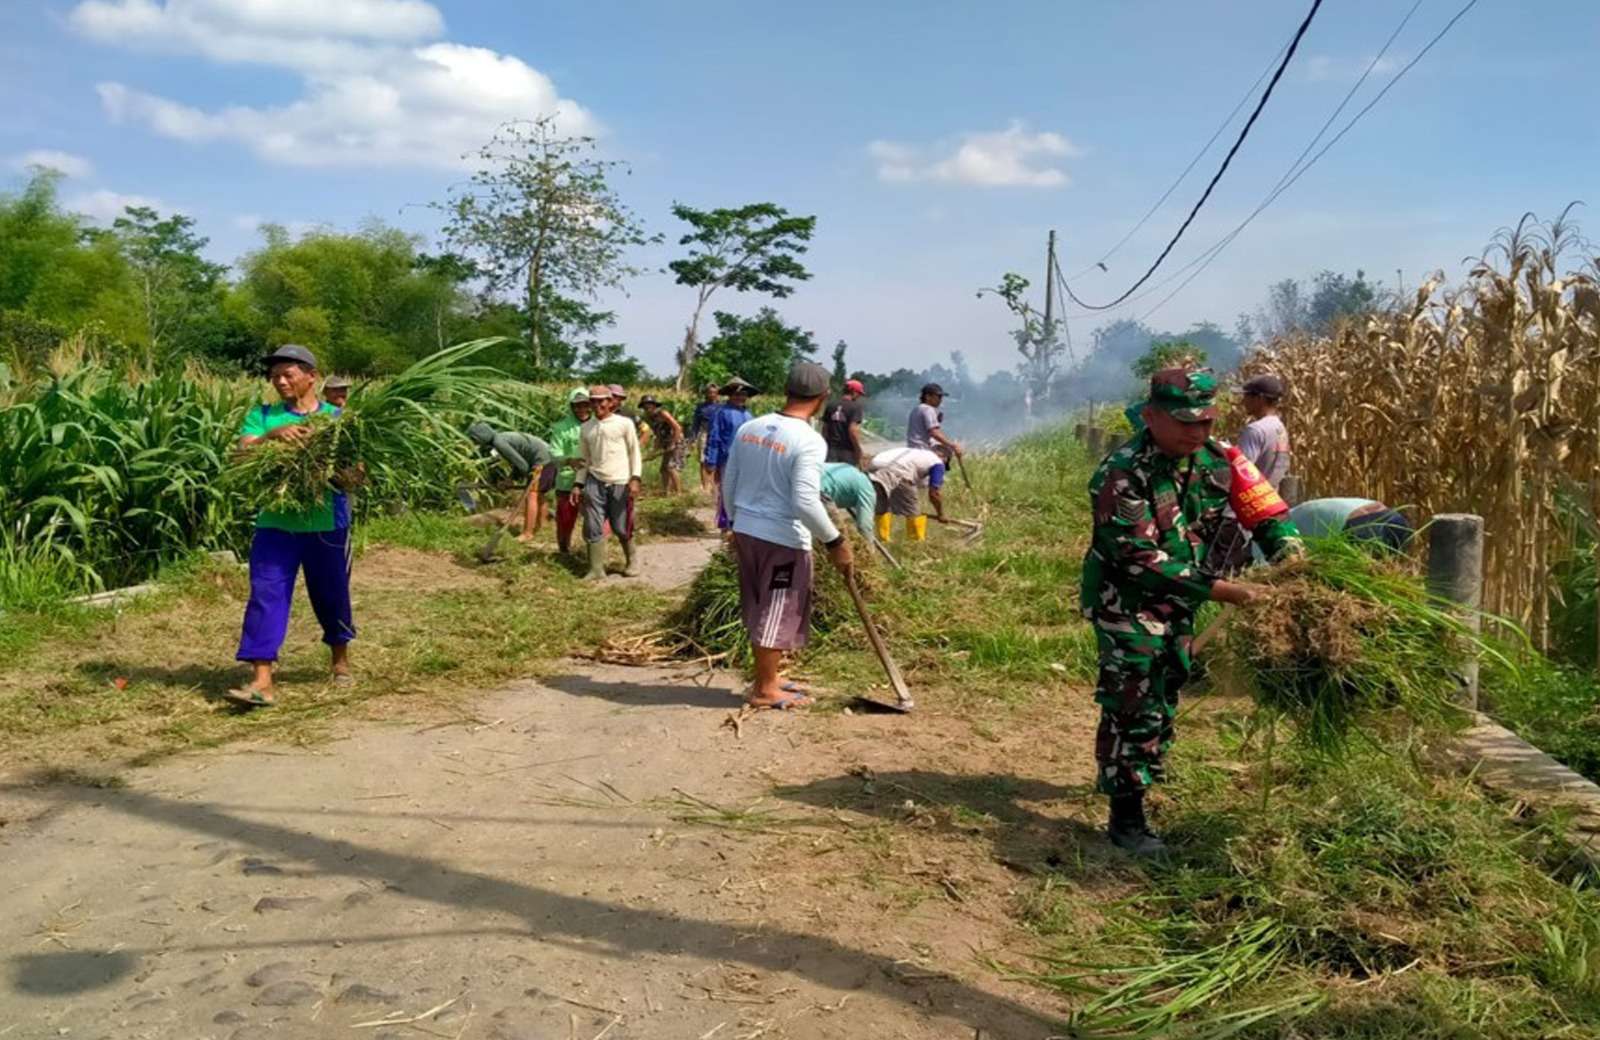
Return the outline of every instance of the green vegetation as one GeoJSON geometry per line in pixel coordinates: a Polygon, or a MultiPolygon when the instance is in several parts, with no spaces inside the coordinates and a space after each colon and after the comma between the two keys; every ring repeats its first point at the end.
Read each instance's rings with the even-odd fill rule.
{"type": "MultiPolygon", "coordinates": [[[[261,455],[230,469],[229,458],[246,411],[274,395],[259,379],[225,378],[194,368],[165,368],[157,375],[100,360],[82,350],[57,350],[41,374],[0,390],[0,609],[33,610],[71,595],[143,580],[199,550],[228,549],[243,554],[266,481],[259,470],[273,459],[261,455]]],[[[351,393],[350,405],[367,440],[368,483],[353,499],[357,516],[452,505],[455,484],[482,473],[481,460],[460,433],[470,417],[484,416],[498,426],[543,434],[564,411],[567,386],[514,383],[479,362],[500,349],[488,340],[448,348],[393,379],[365,382],[351,393]]],[[[681,395],[657,392],[665,405],[686,420],[694,402],[681,395]]]]}
{"type": "Polygon", "coordinates": [[[815,216],[792,216],[782,207],[768,201],[739,207],[702,210],[675,203],[672,213],[691,228],[678,241],[688,248],[688,255],[667,264],[677,283],[695,289],[696,301],[679,355],[678,389],[687,389],[699,352],[699,322],[707,303],[719,289],[730,288],[740,293],[753,291],[781,299],[794,293],[794,283],[812,277],[797,258],[806,252],[816,226],[815,216]]]}
{"type": "MultiPolygon", "coordinates": [[[[576,560],[557,557],[547,546],[530,552],[507,542],[504,561],[484,566],[476,558],[487,532],[462,517],[418,513],[376,517],[356,528],[359,554],[353,573],[360,632],[352,649],[358,668],[355,686],[336,686],[327,680],[326,654],[310,611],[298,602],[278,668],[284,696],[272,712],[241,713],[218,696],[242,677],[230,659],[249,589],[244,569],[207,563],[168,569],[159,591],[116,610],[59,607],[8,615],[0,630],[0,756],[12,763],[145,760],[178,750],[267,735],[294,741],[315,740],[338,716],[363,713],[375,699],[386,698],[383,715],[463,716],[471,710],[463,695],[547,669],[564,656],[591,651],[602,636],[578,607],[584,596],[576,560]]],[[[638,588],[608,604],[609,615],[620,625],[657,616],[668,607],[663,597],[638,588]]]]}
{"type": "Polygon", "coordinates": [[[224,474],[224,488],[245,503],[248,511],[267,510],[307,511],[323,504],[331,481],[359,471],[364,479],[360,497],[370,505],[439,505],[449,500],[455,485],[483,469],[479,452],[463,432],[468,423],[484,415],[497,416],[512,411],[495,396],[503,377],[498,370],[468,363],[498,340],[482,340],[457,345],[417,362],[390,380],[366,383],[353,389],[339,419],[310,418],[312,433],[301,442],[265,442],[236,458],[224,474]]]}

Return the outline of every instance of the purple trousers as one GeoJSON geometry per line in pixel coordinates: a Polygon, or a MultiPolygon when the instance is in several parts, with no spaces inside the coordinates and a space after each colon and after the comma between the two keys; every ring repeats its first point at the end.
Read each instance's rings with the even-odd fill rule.
{"type": "Polygon", "coordinates": [[[323,641],[333,647],[355,639],[349,586],[350,564],[348,527],[326,532],[298,533],[269,528],[255,529],[249,559],[251,595],[244,616],[241,638],[236,658],[241,661],[275,661],[286,634],[297,573],[303,568],[308,596],[323,631],[323,641]]]}

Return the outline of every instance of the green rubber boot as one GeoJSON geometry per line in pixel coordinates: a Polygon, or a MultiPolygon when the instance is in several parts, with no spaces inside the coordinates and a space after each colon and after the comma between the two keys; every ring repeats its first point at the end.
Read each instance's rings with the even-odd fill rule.
{"type": "Polygon", "coordinates": [[[606,542],[600,541],[586,543],[589,567],[582,581],[594,581],[603,580],[606,576],[605,564],[606,554],[606,542]]]}
{"type": "Polygon", "coordinates": [[[635,544],[633,539],[619,539],[625,555],[625,565],[623,573],[624,577],[636,577],[639,573],[636,559],[635,544]]]}

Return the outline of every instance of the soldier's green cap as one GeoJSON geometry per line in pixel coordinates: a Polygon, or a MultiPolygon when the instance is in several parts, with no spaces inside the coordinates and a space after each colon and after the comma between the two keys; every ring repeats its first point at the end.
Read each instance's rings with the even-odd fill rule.
{"type": "Polygon", "coordinates": [[[579,388],[570,391],[567,399],[569,404],[580,403],[588,403],[590,399],[588,390],[579,388]]]}
{"type": "Polygon", "coordinates": [[[1151,376],[1149,403],[1182,422],[1200,422],[1214,420],[1217,414],[1215,403],[1217,380],[1211,369],[1168,368],[1157,371],[1151,376]]]}

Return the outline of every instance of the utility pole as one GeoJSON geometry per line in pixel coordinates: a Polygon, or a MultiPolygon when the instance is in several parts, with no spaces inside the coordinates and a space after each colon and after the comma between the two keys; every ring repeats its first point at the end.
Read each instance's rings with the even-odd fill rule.
{"type": "MultiPolygon", "coordinates": [[[[1055,269],[1056,265],[1055,250],[1056,233],[1053,229],[1048,232],[1047,253],[1047,262],[1045,280],[1045,301],[1044,320],[1042,332],[1043,339],[1036,349],[1044,352],[1045,359],[1049,358],[1054,349],[1054,325],[1053,327],[1055,269]]],[[[1049,399],[1050,385],[1047,381],[1042,389],[1044,398],[1049,399]]]]}
{"type": "Polygon", "coordinates": [[[1050,230],[1048,235],[1047,256],[1047,263],[1045,279],[1045,301],[1044,322],[1045,334],[1048,336],[1052,327],[1054,306],[1055,243],[1057,234],[1054,230],[1050,230]]]}

